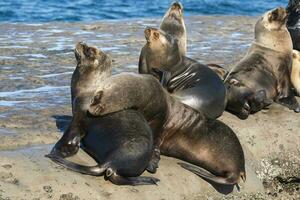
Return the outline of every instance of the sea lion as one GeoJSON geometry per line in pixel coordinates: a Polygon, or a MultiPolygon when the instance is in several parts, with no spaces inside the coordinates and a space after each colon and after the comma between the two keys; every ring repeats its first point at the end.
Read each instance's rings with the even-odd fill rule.
{"type": "Polygon", "coordinates": [[[222,81],[218,76],[218,75],[205,65],[203,65],[194,60],[180,54],[178,46],[178,41],[168,34],[161,30],[154,28],[147,28],[145,31],[145,35],[147,42],[143,48],[140,56],[139,65],[139,72],[143,74],[151,74],[159,78],[164,87],[173,95],[182,102],[191,107],[203,113],[208,117],[213,119],[219,117],[224,111],[226,103],[226,90],[222,81]]]}
{"type": "Polygon", "coordinates": [[[100,50],[95,47],[89,46],[82,42],[76,44],[74,52],[77,63],[76,69],[74,71],[72,75],[71,82],[71,90],[72,112],[73,114],[72,121],[63,135],[61,139],[57,142],[52,150],[52,154],[58,155],[62,157],[67,157],[76,154],[79,149],[80,139],[86,134],[75,126],[74,125],[76,120],[76,114],[74,111],[74,99],[85,96],[89,93],[93,93],[96,89],[100,82],[106,78],[111,75],[111,58],[106,54],[100,50]]]}
{"type": "Polygon", "coordinates": [[[295,90],[296,95],[299,96],[300,96],[300,52],[296,50],[293,50],[293,61],[291,73],[291,81],[293,86],[295,90]]]}
{"type": "Polygon", "coordinates": [[[289,2],[287,8],[288,16],[287,27],[290,33],[292,40],[293,44],[293,48],[299,51],[300,51],[300,25],[299,21],[300,17],[300,0],[289,0],[289,2]]]}
{"type": "Polygon", "coordinates": [[[102,80],[111,75],[111,60],[108,54],[106,54],[102,51],[93,46],[89,46],[82,42],[76,44],[75,50],[75,55],[77,63],[76,67],[72,75],[71,82],[71,101],[73,106],[74,98],[79,96],[82,94],[92,92],[95,90],[102,80]]]}
{"type": "Polygon", "coordinates": [[[244,154],[238,139],[232,130],[220,121],[212,119],[208,119],[200,112],[182,103],[175,98],[169,95],[169,93],[163,89],[157,79],[151,75],[141,75],[126,73],[121,73],[105,80],[98,89],[88,109],[89,113],[95,116],[103,116],[126,109],[134,109],[140,111],[148,122],[154,133],[154,144],[155,148],[159,149],[163,155],[171,156],[183,160],[192,164],[180,164],[185,168],[200,176],[221,184],[233,185],[238,183],[240,179],[245,180],[246,176],[244,154]]]}
{"type": "Polygon", "coordinates": [[[286,27],[286,22],[287,14],[285,8],[276,8],[276,9],[266,12],[257,22],[255,26],[255,39],[244,58],[235,65],[227,77],[225,83],[227,87],[227,105],[226,110],[236,115],[242,119],[246,119],[250,113],[254,113],[259,111],[270,104],[274,101],[288,107],[296,112],[300,112],[300,107],[291,90],[290,69],[292,62],[292,43],[290,35],[286,27]]]}
{"type": "Polygon", "coordinates": [[[160,29],[167,33],[171,35],[178,40],[179,52],[184,56],[186,55],[187,49],[187,37],[186,28],[183,15],[183,7],[181,3],[179,2],[174,2],[167,11],[162,19],[160,26],[160,29]]]}
{"type": "Polygon", "coordinates": [[[75,95],[73,97],[73,115],[72,120],[61,139],[57,142],[48,156],[54,161],[72,170],[91,175],[104,175],[112,182],[119,185],[135,185],[154,184],[159,180],[149,177],[136,177],[141,175],[147,167],[148,172],[155,173],[159,158],[155,157],[156,153],[153,147],[153,139],[152,132],[147,122],[141,114],[134,110],[127,110],[115,113],[99,118],[89,117],[86,112],[96,89],[94,84],[97,80],[90,80],[98,77],[102,81],[109,76],[111,60],[106,54],[94,47],[90,47],[83,43],[77,43],[75,50],[75,55],[79,66],[74,73],[77,73],[76,79],[73,79],[73,90],[75,95]],[[83,166],[66,160],[63,158],[76,154],[79,148],[79,144],[81,139],[85,149],[100,165],[94,166],[83,166]],[[86,91],[82,90],[82,86],[86,91]]]}

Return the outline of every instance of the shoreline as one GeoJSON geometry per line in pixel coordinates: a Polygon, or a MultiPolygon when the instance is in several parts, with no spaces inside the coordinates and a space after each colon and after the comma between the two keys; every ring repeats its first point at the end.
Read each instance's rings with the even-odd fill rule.
{"type": "MultiPolygon", "coordinates": [[[[142,30],[148,25],[158,26],[160,19],[145,19],[107,22],[103,21],[87,23],[52,23],[33,26],[22,24],[4,24],[0,22],[0,66],[1,70],[0,79],[0,131],[0,199],[8,198],[14,199],[152,199],[222,199],[275,199],[295,199],[300,198],[299,183],[287,182],[292,177],[300,178],[300,124],[299,115],[281,106],[274,104],[268,109],[254,115],[243,121],[226,112],[220,119],[232,128],[238,136],[246,154],[247,176],[247,182],[241,187],[241,191],[225,196],[220,193],[211,185],[195,175],[184,170],[177,165],[178,160],[163,156],[158,173],[152,176],[162,179],[157,186],[127,187],[115,186],[101,177],[92,177],[74,173],[59,167],[44,156],[61,135],[67,124],[71,114],[70,97],[70,91],[69,87],[71,74],[75,68],[75,59],[73,51],[76,41],[85,40],[88,44],[97,46],[109,53],[113,60],[113,73],[128,72],[137,72],[137,64],[140,50],[145,41],[142,30]]],[[[253,38],[253,28],[257,17],[237,17],[193,16],[185,18],[188,34],[188,56],[193,58],[203,63],[217,63],[228,69],[243,56],[253,38]]],[[[77,160],[89,163],[87,156],[81,152],[77,160]]]]}

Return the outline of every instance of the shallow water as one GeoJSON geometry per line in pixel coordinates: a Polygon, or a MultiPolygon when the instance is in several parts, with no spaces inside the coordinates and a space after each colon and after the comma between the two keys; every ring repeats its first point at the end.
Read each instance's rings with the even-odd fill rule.
{"type": "MultiPolygon", "coordinates": [[[[0,3],[0,21],[11,22],[39,22],[62,21],[67,21],[71,22],[80,21],[86,21],[88,22],[103,19],[122,19],[148,17],[155,17],[163,15],[164,12],[174,0],[155,0],[149,1],[121,0],[79,0],[75,1],[67,0],[37,0],[33,1],[27,0],[10,0],[6,1],[2,0],[0,3]]],[[[268,10],[278,6],[286,7],[288,0],[249,0],[245,1],[239,0],[181,0],[180,2],[184,5],[186,16],[197,15],[258,15],[268,10]]]]}
{"type": "MultiPolygon", "coordinates": [[[[53,115],[65,114],[70,115],[70,82],[76,63],[73,51],[76,42],[83,41],[100,48],[111,55],[113,62],[113,73],[127,72],[137,72],[137,66],[140,50],[145,43],[143,30],[148,24],[159,25],[159,19],[138,19],[140,20],[107,21],[92,23],[60,23],[55,22],[40,24],[0,23],[0,111],[1,115],[0,128],[6,128],[11,132],[23,133],[22,129],[34,126],[42,127],[51,132],[57,132],[54,121],[53,115]]],[[[223,17],[201,16],[203,17],[187,17],[186,21],[188,33],[188,56],[205,63],[216,63],[228,68],[236,61],[241,58],[248,47],[253,37],[253,27],[256,17],[223,17]]]]}

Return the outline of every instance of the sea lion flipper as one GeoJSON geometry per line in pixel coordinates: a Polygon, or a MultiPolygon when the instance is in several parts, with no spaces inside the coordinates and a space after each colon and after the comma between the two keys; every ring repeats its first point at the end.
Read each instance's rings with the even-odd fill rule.
{"type": "Polygon", "coordinates": [[[233,173],[228,173],[230,174],[225,177],[217,176],[208,171],[201,167],[186,163],[178,163],[180,166],[187,170],[192,172],[197,175],[205,179],[207,179],[220,184],[227,185],[232,185],[236,184],[237,181],[238,183],[239,178],[243,179],[244,181],[245,177],[245,172],[241,172],[239,177],[233,173]]]}
{"type": "Polygon", "coordinates": [[[157,148],[155,148],[151,159],[146,169],[148,172],[153,174],[156,173],[158,166],[158,164],[160,160],[160,150],[157,148]]]}
{"type": "Polygon", "coordinates": [[[111,181],[113,183],[117,185],[131,185],[135,186],[140,185],[157,185],[157,181],[158,183],[160,180],[156,178],[152,177],[148,177],[144,176],[145,177],[124,177],[119,175],[114,172],[108,176],[107,175],[107,179],[111,181]]]}
{"type": "Polygon", "coordinates": [[[78,164],[67,160],[61,157],[54,155],[50,153],[51,154],[45,155],[45,156],[49,158],[54,162],[70,170],[84,174],[95,176],[99,176],[103,174],[106,170],[108,168],[104,166],[106,165],[100,166],[99,165],[93,166],[87,166],[78,164]]]}
{"type": "Polygon", "coordinates": [[[291,110],[293,110],[297,113],[299,113],[300,111],[300,106],[296,98],[294,97],[296,96],[289,96],[289,97],[278,99],[275,101],[279,104],[283,106],[287,107],[291,110]]]}

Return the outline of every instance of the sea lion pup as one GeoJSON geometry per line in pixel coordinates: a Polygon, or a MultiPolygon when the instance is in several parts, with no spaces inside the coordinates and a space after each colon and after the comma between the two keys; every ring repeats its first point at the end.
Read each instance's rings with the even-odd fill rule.
{"type": "Polygon", "coordinates": [[[160,79],[164,87],[173,95],[182,102],[191,107],[203,113],[208,117],[213,119],[219,117],[224,111],[226,103],[226,90],[222,81],[218,76],[218,75],[205,65],[203,65],[192,59],[181,55],[178,46],[178,41],[164,31],[154,28],[147,28],[145,31],[145,36],[147,41],[139,57],[144,59],[139,61],[139,72],[143,74],[152,74],[160,79]]]}
{"type": "Polygon", "coordinates": [[[151,75],[140,75],[127,73],[123,73],[110,77],[103,82],[97,91],[89,109],[89,113],[96,116],[104,116],[109,113],[113,113],[126,109],[134,109],[140,111],[149,123],[152,130],[156,130],[154,133],[154,146],[159,149],[163,155],[171,156],[188,162],[195,165],[185,164],[180,164],[185,168],[200,176],[221,184],[226,184],[230,185],[237,184],[241,179],[246,180],[244,154],[238,139],[232,130],[220,121],[212,119],[208,119],[200,112],[195,110],[172,97],[168,92],[163,89],[157,79],[151,75]]]}
{"type": "Polygon", "coordinates": [[[293,50],[293,61],[291,73],[291,81],[293,86],[295,90],[296,95],[299,96],[300,96],[300,52],[296,50],[293,50]]]}
{"type": "Polygon", "coordinates": [[[288,107],[296,112],[300,111],[299,105],[291,90],[290,69],[292,62],[292,43],[290,35],[286,27],[286,22],[287,14],[285,8],[276,8],[276,9],[266,12],[257,22],[255,26],[255,39],[244,58],[235,66],[226,79],[227,93],[227,105],[226,110],[236,115],[242,119],[246,119],[250,113],[254,113],[262,109],[274,101],[288,107]]]}
{"type": "Polygon", "coordinates": [[[293,43],[293,48],[297,50],[300,50],[300,25],[299,21],[300,15],[300,0],[289,0],[289,2],[287,8],[288,16],[287,27],[290,33],[293,43]]]}
{"type": "Polygon", "coordinates": [[[164,16],[160,25],[160,29],[167,33],[171,35],[178,40],[179,51],[181,55],[185,56],[187,51],[187,38],[186,29],[183,16],[183,7],[181,3],[179,2],[174,2],[167,11],[164,16]]]}

